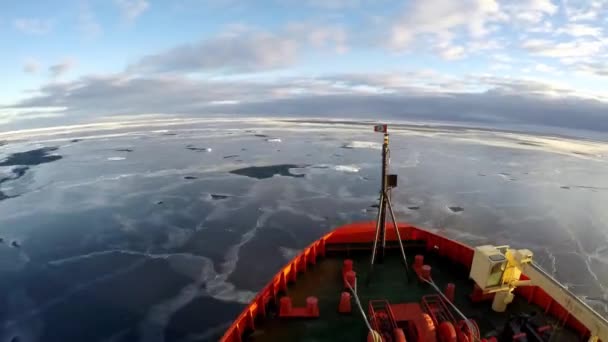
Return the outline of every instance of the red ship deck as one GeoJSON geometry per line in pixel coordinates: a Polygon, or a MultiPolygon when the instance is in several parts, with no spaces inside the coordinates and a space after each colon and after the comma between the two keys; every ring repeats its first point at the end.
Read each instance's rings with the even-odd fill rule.
{"type": "MultiPolygon", "coordinates": [[[[422,315],[423,309],[420,304],[423,296],[437,294],[430,286],[415,279],[407,280],[398,249],[394,229],[387,229],[387,256],[382,264],[375,265],[371,275],[369,264],[370,252],[375,230],[375,222],[365,222],[340,227],[313,243],[283,268],[236,319],[222,338],[221,342],[254,341],[352,341],[363,340],[367,335],[366,325],[353,300],[351,315],[338,314],[339,295],[344,289],[342,274],[343,259],[352,259],[357,273],[359,297],[366,313],[369,300],[385,300],[389,303],[392,316],[397,325],[407,330],[404,322],[410,321],[419,326],[427,324],[422,315]],[[294,307],[303,307],[308,296],[318,297],[319,317],[306,319],[278,318],[280,297],[287,295],[292,299],[294,307]]],[[[507,313],[492,312],[490,302],[473,303],[469,296],[473,289],[473,284],[468,275],[474,252],[472,248],[457,242],[413,226],[402,224],[399,228],[410,266],[410,277],[415,278],[411,265],[414,261],[414,255],[424,255],[426,264],[431,264],[433,281],[442,288],[450,282],[456,285],[455,305],[468,317],[476,320],[482,337],[498,335],[512,314],[534,312],[551,324],[554,333],[551,341],[572,341],[585,340],[589,335],[589,331],[540,288],[529,286],[517,288],[515,301],[509,305],[507,313]]],[[[434,341],[434,337],[426,339],[420,336],[418,341],[434,341]]]]}

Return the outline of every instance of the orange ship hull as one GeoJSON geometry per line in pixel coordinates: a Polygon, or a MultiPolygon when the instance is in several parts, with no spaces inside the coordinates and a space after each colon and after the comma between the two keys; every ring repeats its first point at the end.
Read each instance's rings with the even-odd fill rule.
{"type": "MultiPolygon", "coordinates": [[[[312,243],[283,267],[256,296],[251,302],[234,321],[227,330],[220,341],[225,342],[239,342],[243,340],[243,334],[247,331],[255,331],[255,322],[259,316],[265,317],[267,304],[272,301],[277,302],[279,298],[279,293],[285,291],[289,283],[297,281],[297,274],[306,272],[307,268],[315,264],[317,259],[325,256],[326,247],[330,245],[349,245],[349,250],[357,249],[356,244],[362,244],[361,249],[369,249],[366,244],[373,242],[375,237],[376,223],[371,221],[350,224],[339,227],[312,243]]],[[[404,223],[399,223],[399,230],[402,240],[415,240],[424,241],[428,251],[433,250],[440,255],[449,259],[470,269],[474,253],[473,248],[461,243],[423,229],[404,223]]],[[[586,337],[590,335],[589,330],[574,317],[561,305],[557,302],[542,289],[536,286],[521,286],[516,289],[515,294],[537,305],[547,313],[582,336],[586,337]]],[[[394,229],[387,229],[386,234],[386,241],[398,241],[394,229]]],[[[524,274],[522,279],[526,279],[524,274]]]]}

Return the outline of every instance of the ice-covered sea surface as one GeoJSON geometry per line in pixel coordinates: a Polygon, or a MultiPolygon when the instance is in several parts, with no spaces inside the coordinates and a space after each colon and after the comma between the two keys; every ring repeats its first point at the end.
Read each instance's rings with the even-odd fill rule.
{"type": "MultiPolygon", "coordinates": [[[[299,250],[333,227],[355,220],[373,219],[379,184],[380,135],[373,133],[370,125],[339,123],[293,123],[269,120],[210,121],[187,119],[111,124],[0,135],[0,255],[0,341],[186,341],[213,340],[278,269],[299,250]]],[[[608,293],[608,142],[444,127],[403,126],[391,127],[392,170],[400,175],[394,201],[399,219],[427,227],[469,244],[505,244],[534,250],[537,261],[597,309],[606,311],[608,293]]]]}

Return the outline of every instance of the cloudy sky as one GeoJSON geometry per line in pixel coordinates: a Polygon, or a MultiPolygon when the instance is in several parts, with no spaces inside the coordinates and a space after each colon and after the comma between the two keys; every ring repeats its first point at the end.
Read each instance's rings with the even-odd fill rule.
{"type": "Polygon", "coordinates": [[[0,39],[4,47],[0,64],[0,130],[94,121],[106,116],[147,114],[300,116],[376,118],[381,117],[496,125],[545,125],[557,128],[575,128],[608,132],[608,1],[544,0],[429,0],[419,1],[373,0],[180,0],[168,1],[140,0],[65,0],[61,1],[7,0],[0,3],[0,39]]]}

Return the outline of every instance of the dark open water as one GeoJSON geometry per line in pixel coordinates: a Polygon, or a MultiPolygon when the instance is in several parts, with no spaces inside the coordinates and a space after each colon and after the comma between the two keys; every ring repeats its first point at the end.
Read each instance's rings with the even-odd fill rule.
{"type": "MultiPolygon", "coordinates": [[[[52,135],[39,133],[18,137],[0,134],[0,140],[7,140],[0,151],[0,341],[185,341],[214,340],[256,292],[297,251],[333,227],[355,220],[373,219],[379,183],[380,137],[366,125],[287,123],[276,121],[218,121],[188,120],[100,127],[86,131],[70,129],[52,135]]],[[[608,304],[608,199],[608,143],[593,141],[441,127],[436,129],[403,126],[391,132],[392,168],[401,178],[394,200],[400,220],[416,223],[470,244],[506,244],[535,251],[535,260],[604,313],[608,304]]]]}

